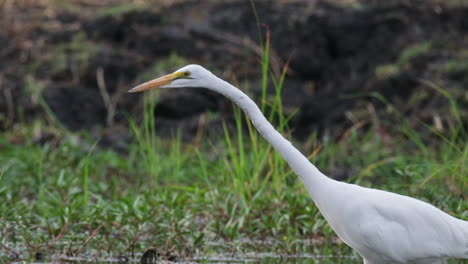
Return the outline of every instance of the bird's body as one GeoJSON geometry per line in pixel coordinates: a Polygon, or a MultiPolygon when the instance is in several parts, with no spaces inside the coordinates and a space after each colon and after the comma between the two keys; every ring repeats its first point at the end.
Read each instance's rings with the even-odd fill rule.
{"type": "Polygon", "coordinates": [[[344,242],[358,252],[365,259],[366,263],[386,263],[390,264],[405,263],[443,263],[447,257],[468,258],[468,223],[447,214],[427,203],[410,197],[379,190],[366,188],[351,184],[336,182],[342,185],[334,187],[334,197],[331,204],[317,205],[333,229],[344,242]],[[342,206],[333,206],[333,204],[342,206]]]}
{"type": "Polygon", "coordinates": [[[190,87],[203,87],[225,95],[240,107],[250,118],[253,124],[262,135],[282,156],[303,182],[313,200],[330,225],[339,237],[362,256],[365,264],[428,264],[445,263],[447,258],[468,258],[468,222],[451,216],[425,202],[410,197],[333,180],[323,174],[299,151],[292,144],[273,128],[255,103],[240,90],[221,79],[199,65],[188,65],[171,74],[137,86],[130,92],[137,92],[156,87],[167,88],[190,87]]]}

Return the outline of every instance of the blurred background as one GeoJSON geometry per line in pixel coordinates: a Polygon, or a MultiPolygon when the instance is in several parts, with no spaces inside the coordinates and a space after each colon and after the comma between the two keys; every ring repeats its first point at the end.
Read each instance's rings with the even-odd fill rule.
{"type": "MultiPolygon", "coordinates": [[[[468,9],[464,0],[428,1],[381,1],[361,0],[309,1],[293,0],[255,1],[254,8],[249,1],[135,0],[81,0],[67,1],[45,0],[2,0],[0,22],[0,126],[2,130],[14,130],[19,124],[36,122],[37,127],[34,140],[40,142],[53,140],[60,136],[60,128],[72,131],[87,130],[104,145],[124,149],[129,137],[128,116],[141,116],[142,95],[125,94],[134,85],[170,72],[190,63],[200,64],[255,96],[259,95],[262,81],[260,61],[267,32],[270,36],[271,46],[269,63],[272,74],[278,78],[285,64],[289,65],[282,95],[285,115],[292,115],[289,125],[295,138],[303,142],[314,132],[337,140],[349,127],[377,125],[376,133],[384,133],[399,117],[383,100],[391,104],[422,132],[429,129],[422,124],[431,124],[442,133],[454,122],[449,118],[450,102],[437,88],[443,89],[465,110],[468,103],[468,9]]],[[[157,134],[166,138],[181,130],[185,141],[193,140],[202,125],[206,136],[222,132],[220,121],[232,119],[232,109],[227,99],[207,91],[193,90],[178,90],[161,96],[154,113],[158,121],[157,134]]],[[[462,119],[466,120],[466,111],[461,111],[462,119]]]]}
{"type": "Polygon", "coordinates": [[[464,0],[265,0],[259,1],[233,0],[0,0],[0,231],[0,260],[33,262],[91,260],[122,262],[155,257],[171,260],[190,259],[197,261],[212,253],[237,261],[275,257],[262,263],[286,263],[282,257],[305,258],[291,263],[362,263],[359,257],[338,239],[311,200],[300,181],[268,143],[260,139],[240,111],[228,99],[204,89],[176,89],[168,91],[127,94],[128,90],[138,84],[174,71],[187,64],[198,63],[243,90],[258,103],[275,126],[327,175],[336,179],[411,196],[431,203],[455,217],[467,220],[468,147],[468,1],[464,0]]]}

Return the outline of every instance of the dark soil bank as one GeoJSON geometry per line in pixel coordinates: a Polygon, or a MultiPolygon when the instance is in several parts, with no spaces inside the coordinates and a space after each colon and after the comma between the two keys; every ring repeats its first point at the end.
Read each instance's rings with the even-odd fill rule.
{"type": "MultiPolygon", "coordinates": [[[[18,122],[44,116],[51,122],[44,110],[47,104],[63,126],[73,130],[87,129],[111,142],[122,141],[130,132],[126,131],[128,113],[133,116],[141,116],[143,96],[133,94],[125,94],[127,90],[140,82],[175,69],[186,63],[202,64],[227,80],[251,91],[258,96],[260,85],[260,35],[264,39],[268,30],[271,37],[271,69],[277,76],[288,59],[289,67],[283,93],[283,98],[287,115],[299,110],[290,123],[296,137],[303,140],[315,131],[338,138],[345,130],[361,121],[372,123],[372,117],[387,120],[387,125],[394,121],[383,97],[411,120],[421,120],[432,125],[435,115],[445,122],[449,101],[432,87],[441,87],[453,93],[462,108],[468,105],[468,97],[465,88],[468,84],[468,8],[460,6],[447,6],[416,1],[411,4],[395,2],[382,5],[365,2],[351,6],[336,6],[325,2],[303,1],[256,1],[256,11],[261,22],[261,35],[251,5],[246,1],[185,1],[159,8],[137,8],[117,13],[89,12],[94,7],[82,6],[88,11],[53,9],[49,13],[36,6],[4,8],[0,36],[0,124],[5,130],[18,122]]],[[[201,117],[208,111],[219,113],[228,119],[232,117],[232,109],[226,99],[207,91],[182,89],[163,94],[155,111],[159,135],[169,135],[181,128],[185,139],[190,140],[199,130],[201,117]]],[[[209,121],[204,133],[218,133],[221,128],[219,118],[204,118],[209,121]]]]}

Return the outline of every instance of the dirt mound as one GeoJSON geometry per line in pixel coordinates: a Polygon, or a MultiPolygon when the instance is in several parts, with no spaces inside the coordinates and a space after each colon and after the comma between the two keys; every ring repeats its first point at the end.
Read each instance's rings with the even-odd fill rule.
{"type": "MultiPolygon", "coordinates": [[[[243,1],[220,2],[206,1],[199,3],[188,1],[157,9],[132,9],[116,13],[102,12],[92,16],[64,10],[42,14],[31,8],[3,18],[6,27],[0,28],[0,122],[4,129],[20,119],[19,111],[23,108],[24,119],[30,120],[44,114],[41,97],[65,127],[75,130],[104,131],[100,128],[127,125],[126,112],[137,116],[142,107],[140,95],[126,95],[126,91],[137,83],[170,71],[188,62],[203,64],[232,83],[242,83],[249,79],[254,94],[258,94],[255,84],[260,83],[259,57],[262,51],[259,44],[266,31],[270,32],[272,52],[271,68],[276,75],[287,60],[291,61],[284,90],[284,101],[287,114],[299,107],[299,112],[290,123],[299,139],[305,139],[315,130],[337,137],[347,128],[358,121],[370,120],[373,108],[385,110],[385,105],[375,98],[383,96],[411,119],[419,119],[431,122],[434,112],[443,115],[449,103],[433,89],[428,88],[429,83],[437,83],[463,97],[463,88],[468,82],[468,66],[464,62],[467,57],[468,8],[419,3],[414,5],[399,3],[380,5],[364,1],[358,6],[338,6],[327,3],[260,1],[254,7],[262,24],[260,33],[252,7],[243,1]]],[[[182,90],[162,95],[155,111],[161,134],[168,135],[182,127],[185,139],[191,139],[198,130],[200,116],[210,110],[228,117],[232,115],[225,98],[208,91],[182,90]]],[[[219,129],[219,120],[212,120],[215,129],[219,129]]]]}

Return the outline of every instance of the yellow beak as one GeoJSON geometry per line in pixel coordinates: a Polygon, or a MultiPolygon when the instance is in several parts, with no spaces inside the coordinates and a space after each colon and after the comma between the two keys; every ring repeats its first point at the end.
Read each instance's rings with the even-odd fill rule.
{"type": "Polygon", "coordinates": [[[169,74],[165,76],[146,82],[135,87],[128,91],[129,92],[133,93],[135,92],[139,92],[147,90],[154,88],[158,88],[165,85],[169,84],[174,80],[178,78],[180,74],[181,73],[175,73],[169,74]]]}

